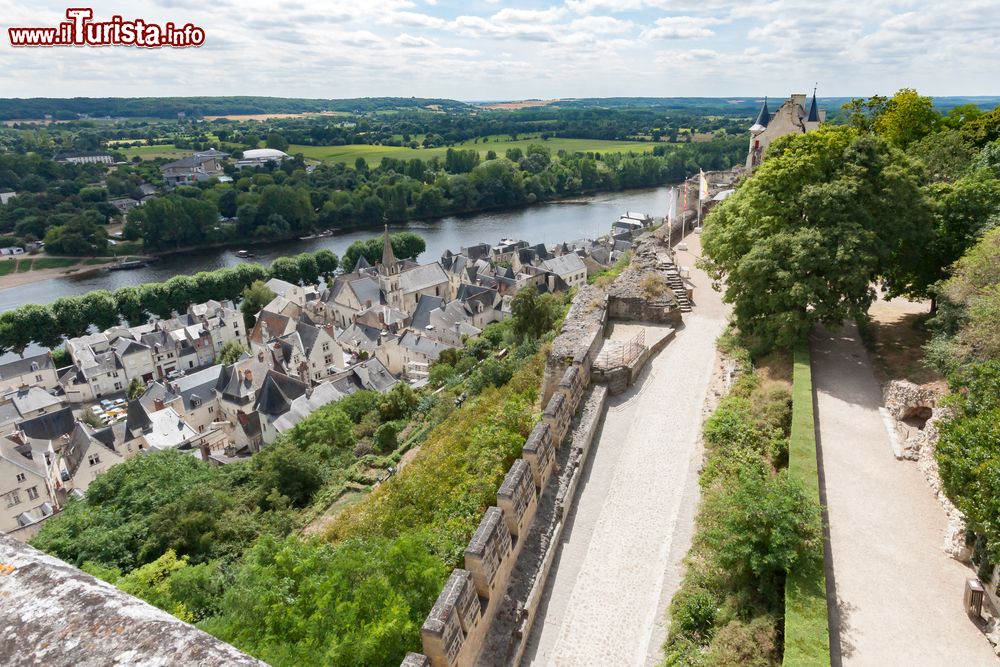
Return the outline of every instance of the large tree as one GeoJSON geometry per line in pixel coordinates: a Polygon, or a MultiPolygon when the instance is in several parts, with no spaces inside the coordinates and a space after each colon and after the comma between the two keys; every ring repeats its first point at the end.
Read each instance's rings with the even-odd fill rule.
{"type": "Polygon", "coordinates": [[[762,347],[789,345],[803,338],[814,322],[833,324],[866,313],[874,297],[873,284],[878,277],[916,263],[919,245],[927,238],[929,224],[918,169],[883,140],[843,126],[784,138],[771,145],[767,159],[737,192],[709,215],[703,239],[704,265],[717,285],[726,284],[724,300],[732,304],[740,330],[762,347]]]}

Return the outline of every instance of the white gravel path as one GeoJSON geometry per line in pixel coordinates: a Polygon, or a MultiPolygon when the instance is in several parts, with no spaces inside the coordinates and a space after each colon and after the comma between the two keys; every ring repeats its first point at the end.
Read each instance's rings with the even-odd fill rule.
{"type": "MultiPolygon", "coordinates": [[[[692,270],[698,305],[684,320],[675,340],[650,362],[641,381],[628,392],[610,401],[608,412],[580,486],[561,549],[548,582],[546,600],[533,627],[523,665],[643,665],[656,663],[665,631],[662,614],[680,578],[681,561],[689,546],[697,497],[697,472],[701,462],[700,429],[703,403],[713,373],[716,339],[725,326],[725,310],[702,273],[692,270]]],[[[693,267],[693,257],[685,252],[678,262],[693,267]]],[[[688,239],[694,254],[698,251],[697,238],[688,239]]]]}
{"type": "Polygon", "coordinates": [[[812,338],[814,392],[816,396],[823,478],[829,522],[832,569],[827,575],[835,590],[835,602],[830,605],[833,667],[900,665],[918,667],[998,665],[998,661],[987,640],[962,610],[963,581],[974,572],[946,555],[941,548],[948,519],[915,464],[894,459],[886,430],[877,410],[883,400],[865,350],[852,323],[835,332],[818,331],[812,338]]]}

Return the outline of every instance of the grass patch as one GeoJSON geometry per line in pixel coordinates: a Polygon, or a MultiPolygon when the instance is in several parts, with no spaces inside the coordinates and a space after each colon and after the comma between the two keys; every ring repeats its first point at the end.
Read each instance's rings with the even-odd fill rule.
{"type": "MultiPolygon", "coordinates": [[[[785,599],[785,648],[783,666],[794,667],[830,664],[830,643],[828,625],[828,609],[821,543],[814,547],[819,550],[818,558],[805,561],[792,569],[786,578],[785,599]]],[[[807,345],[800,345],[794,350],[792,423],[789,445],[789,474],[799,480],[814,500],[819,504],[819,484],[810,359],[810,353],[807,345]]]]}
{"type": "Polygon", "coordinates": [[[180,149],[171,144],[169,145],[163,145],[143,146],[117,149],[122,153],[130,160],[136,155],[145,160],[150,160],[158,158],[177,159],[193,154],[195,151],[192,149],[180,149]]]}
{"type": "Polygon", "coordinates": [[[32,270],[39,270],[57,268],[65,268],[77,265],[81,261],[76,258],[54,257],[35,258],[32,270]]]}
{"type": "Polygon", "coordinates": [[[12,259],[0,261],[0,276],[4,276],[15,271],[17,263],[17,261],[12,259]]]}
{"type": "Polygon", "coordinates": [[[23,260],[18,260],[17,265],[17,272],[27,272],[32,269],[33,259],[25,259],[23,260]]]}
{"type": "MultiPolygon", "coordinates": [[[[548,148],[554,154],[561,150],[569,152],[603,152],[617,153],[630,151],[647,153],[663,143],[569,138],[554,138],[543,140],[537,137],[512,141],[504,137],[492,137],[484,142],[481,138],[477,144],[470,140],[453,145],[455,149],[476,149],[484,160],[489,150],[495,151],[498,156],[503,156],[508,148],[519,148],[524,152],[530,144],[539,144],[548,148]]],[[[370,164],[378,164],[383,157],[408,160],[418,158],[426,160],[436,157],[443,158],[449,147],[419,148],[373,145],[310,146],[293,144],[285,151],[291,155],[302,153],[304,157],[322,161],[352,164],[361,156],[370,164]]]]}

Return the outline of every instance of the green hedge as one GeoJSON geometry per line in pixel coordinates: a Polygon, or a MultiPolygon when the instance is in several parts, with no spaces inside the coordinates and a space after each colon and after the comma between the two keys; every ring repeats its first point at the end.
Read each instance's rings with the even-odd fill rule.
{"type": "MultiPolygon", "coordinates": [[[[785,593],[785,629],[783,666],[788,667],[830,665],[830,645],[825,575],[822,557],[796,567],[787,575],[785,593]]],[[[789,449],[789,473],[800,480],[812,496],[819,502],[819,483],[809,346],[802,344],[794,350],[792,425],[789,449]]],[[[822,550],[821,542],[816,548],[822,550]]]]}

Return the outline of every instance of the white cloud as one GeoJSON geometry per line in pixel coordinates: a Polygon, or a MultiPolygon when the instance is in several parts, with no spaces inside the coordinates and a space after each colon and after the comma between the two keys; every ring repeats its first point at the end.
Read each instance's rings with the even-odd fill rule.
{"type": "Polygon", "coordinates": [[[601,34],[613,34],[626,32],[634,28],[635,24],[631,21],[618,19],[610,16],[586,16],[572,21],[569,25],[569,29],[601,34]]]}
{"type": "Polygon", "coordinates": [[[663,39],[699,39],[714,36],[715,32],[706,26],[720,22],[716,19],[688,16],[674,16],[657,19],[654,26],[643,31],[641,37],[648,40],[663,39]]]}

